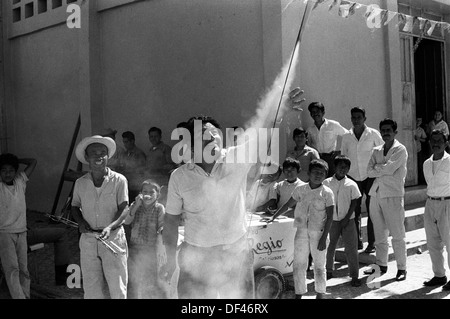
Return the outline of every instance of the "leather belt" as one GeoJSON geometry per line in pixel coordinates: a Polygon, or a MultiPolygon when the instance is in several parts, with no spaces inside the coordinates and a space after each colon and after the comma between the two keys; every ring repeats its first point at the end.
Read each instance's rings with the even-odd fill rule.
{"type": "Polygon", "coordinates": [[[433,200],[437,200],[441,201],[446,200],[450,200],[450,196],[442,197],[432,197],[428,196],[428,199],[433,200]]]}

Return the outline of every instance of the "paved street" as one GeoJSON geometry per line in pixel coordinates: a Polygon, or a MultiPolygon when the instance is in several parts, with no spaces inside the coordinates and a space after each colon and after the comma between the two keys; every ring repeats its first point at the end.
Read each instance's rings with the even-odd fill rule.
{"type": "MultiPolygon", "coordinates": [[[[366,268],[363,264],[360,269],[360,277],[363,283],[360,287],[355,288],[350,285],[350,279],[347,275],[347,266],[344,264],[338,264],[338,269],[334,272],[335,277],[327,281],[327,291],[326,298],[331,299],[450,299],[450,291],[442,291],[441,287],[424,287],[422,283],[432,277],[431,264],[428,251],[418,254],[408,256],[407,263],[408,272],[406,281],[396,282],[395,277],[397,270],[395,260],[388,263],[388,272],[384,275],[372,282],[377,287],[369,288],[367,284],[367,280],[369,276],[362,274],[366,268]]],[[[308,284],[308,294],[303,298],[310,299],[315,298],[313,277],[309,275],[308,284]]],[[[292,289],[286,293],[285,298],[294,298],[292,289]]]]}

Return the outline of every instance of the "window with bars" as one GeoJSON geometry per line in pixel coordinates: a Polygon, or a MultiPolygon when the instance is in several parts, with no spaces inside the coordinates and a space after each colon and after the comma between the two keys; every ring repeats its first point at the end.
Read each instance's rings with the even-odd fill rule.
{"type": "Polygon", "coordinates": [[[71,4],[80,4],[82,0],[1,0],[4,1],[8,1],[8,11],[10,15],[10,24],[8,37],[13,37],[36,31],[40,29],[45,28],[65,22],[68,16],[67,10],[67,6],[71,4]]]}

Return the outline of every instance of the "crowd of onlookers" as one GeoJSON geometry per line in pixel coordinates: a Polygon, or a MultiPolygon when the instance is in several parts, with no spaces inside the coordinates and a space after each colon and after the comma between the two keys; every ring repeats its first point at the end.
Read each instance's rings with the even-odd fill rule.
{"type": "MultiPolygon", "coordinates": [[[[335,251],[339,240],[343,240],[352,287],[361,286],[358,256],[360,250],[375,254],[381,276],[387,272],[388,252],[388,236],[391,236],[397,268],[396,281],[407,279],[405,231],[404,191],[408,153],[405,146],[396,139],[397,122],[388,118],[380,121],[378,129],[367,127],[365,108],[355,107],[350,110],[352,128],[346,129],[338,122],[325,117],[325,106],[316,101],[307,107],[314,123],[306,129],[299,127],[293,131],[294,148],[287,152],[280,163],[266,163],[242,165],[227,164],[226,157],[234,157],[241,146],[236,139],[232,148],[224,150],[220,148],[219,123],[210,117],[192,118],[178,125],[194,135],[194,121],[201,121],[202,131],[212,138],[202,143],[202,150],[209,146],[215,160],[211,163],[175,163],[172,157],[172,148],[162,141],[162,131],[154,126],[147,131],[151,147],[146,152],[135,145],[135,133],[128,131],[121,133],[123,148],[117,144],[116,130],[109,129],[101,134],[85,138],[77,145],[76,156],[80,162],[89,166],[89,172],[80,172],[74,186],[71,213],[80,230],[80,257],[85,298],[103,298],[107,289],[111,298],[167,298],[160,280],[170,280],[176,265],[180,268],[178,298],[206,298],[213,297],[252,298],[254,290],[252,249],[247,246],[245,216],[252,212],[265,216],[268,223],[273,223],[281,215],[291,216],[295,228],[293,268],[296,298],[301,298],[306,292],[306,272],[313,267],[317,298],[322,298],[326,290],[326,281],[334,276],[335,251]],[[363,199],[368,218],[367,232],[368,244],[363,248],[361,225],[363,199]],[[178,228],[184,225],[184,243],[178,248],[178,228]],[[165,254],[159,253],[160,239],[164,239],[165,254]],[[248,184],[250,174],[257,178],[248,184]]],[[[443,247],[449,245],[450,157],[446,151],[449,132],[441,112],[437,111],[429,126],[423,129],[419,118],[415,135],[421,179],[428,184],[425,214],[425,227],[435,277],[423,284],[427,286],[444,285],[443,289],[450,290],[443,263],[443,247]]],[[[37,163],[36,159],[20,159],[11,154],[1,154],[0,159],[0,260],[12,298],[30,298],[30,283],[27,265],[27,248],[35,231],[26,228],[25,186],[37,163]]],[[[55,243],[55,279],[57,284],[65,284],[68,259],[64,230],[50,227],[38,240],[55,243]]],[[[373,274],[377,269],[368,268],[363,274],[373,274]]]]}

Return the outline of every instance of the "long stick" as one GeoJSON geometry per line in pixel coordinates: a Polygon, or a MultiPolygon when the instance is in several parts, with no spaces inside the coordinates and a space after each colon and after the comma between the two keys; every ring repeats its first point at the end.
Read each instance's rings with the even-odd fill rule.
{"type": "MultiPolygon", "coordinates": [[[[268,147],[266,157],[267,158],[271,152],[271,148],[273,136],[273,132],[275,127],[282,102],[284,93],[286,88],[286,84],[289,78],[290,72],[292,65],[296,52],[299,48],[303,33],[304,33],[304,26],[306,25],[309,15],[312,10],[312,2],[308,1],[305,7],[302,18],[298,33],[292,54],[291,55],[289,64],[286,76],[278,105],[274,120],[268,147]]],[[[255,200],[256,200],[259,189],[259,184],[256,191],[255,200]]]]}

